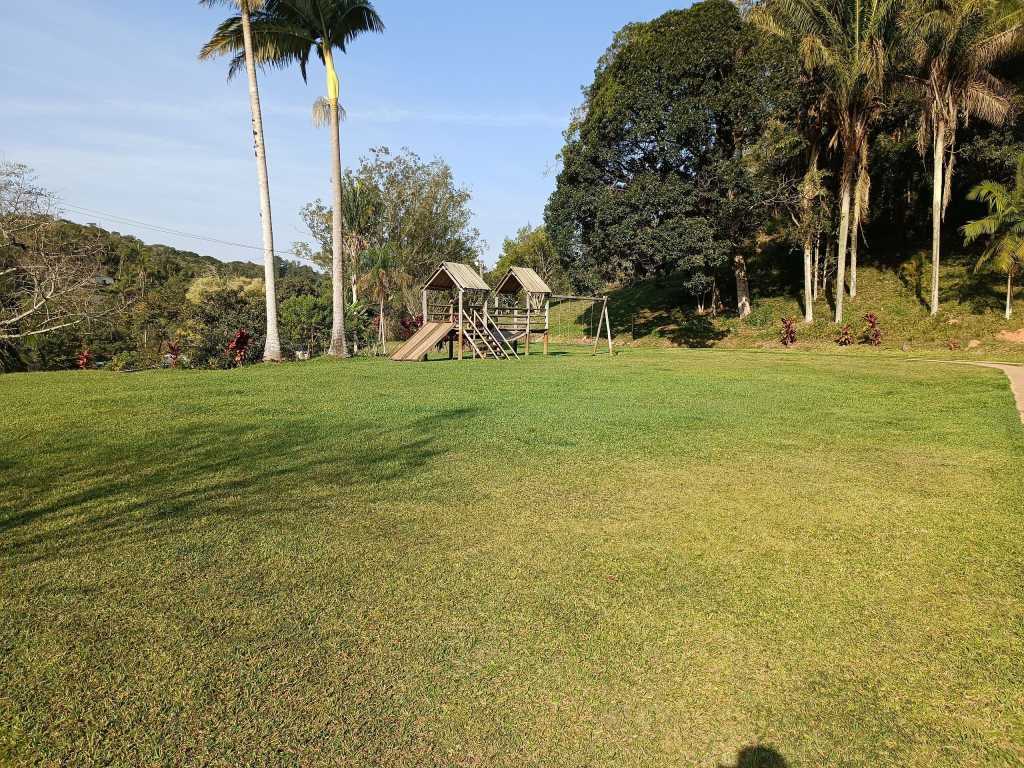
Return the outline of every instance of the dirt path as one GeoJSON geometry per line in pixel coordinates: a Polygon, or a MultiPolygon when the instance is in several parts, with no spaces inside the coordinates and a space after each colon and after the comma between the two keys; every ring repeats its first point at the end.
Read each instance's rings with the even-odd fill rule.
{"type": "Polygon", "coordinates": [[[1010,382],[1011,389],[1015,397],[1017,407],[1021,417],[1022,423],[1024,423],[1024,366],[1000,364],[996,363],[977,363],[976,365],[1000,370],[1004,372],[1008,378],[1010,382]]]}

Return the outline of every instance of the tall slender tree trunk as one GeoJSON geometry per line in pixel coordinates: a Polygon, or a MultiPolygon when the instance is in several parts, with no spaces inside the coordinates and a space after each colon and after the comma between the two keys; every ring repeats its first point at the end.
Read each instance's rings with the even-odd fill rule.
{"type": "Polygon", "coordinates": [[[852,175],[850,168],[845,168],[841,180],[841,207],[838,237],[837,268],[834,293],[835,297],[835,322],[840,324],[843,320],[843,300],[846,289],[845,282],[846,255],[850,221],[850,214],[852,175]]]}
{"type": "Polygon", "coordinates": [[[263,247],[266,314],[266,334],[263,355],[264,361],[280,362],[282,358],[277,321],[276,290],[276,273],[268,170],[256,69],[253,53],[251,26],[248,2],[240,2],[240,10],[250,104],[253,139],[259,187],[262,242],[263,247]]]}
{"type": "Polygon", "coordinates": [[[386,338],[386,328],[384,304],[383,297],[380,302],[380,315],[379,326],[381,347],[385,356],[387,355],[386,338]]]}
{"type": "Polygon", "coordinates": [[[342,179],[339,102],[339,84],[333,61],[332,53],[329,45],[324,45],[324,61],[327,72],[327,82],[329,113],[329,127],[331,135],[331,162],[333,203],[332,218],[332,331],[330,348],[328,354],[337,357],[349,357],[345,328],[345,292],[342,229],[343,214],[342,205],[342,179]]]}
{"type": "Polygon", "coordinates": [[[813,304],[815,297],[814,253],[816,246],[816,235],[809,227],[814,200],[814,190],[811,185],[816,183],[818,156],[818,144],[816,140],[811,144],[808,166],[808,171],[804,181],[802,205],[803,211],[803,224],[805,228],[804,251],[804,285],[805,323],[813,323],[813,304]]]}
{"type": "Polygon", "coordinates": [[[1013,273],[1011,269],[1007,275],[1007,291],[1006,300],[1005,317],[1007,320],[1011,319],[1013,306],[1012,298],[1013,294],[1012,283],[1012,277],[1013,273]]]}
{"type": "Polygon", "coordinates": [[[740,319],[745,318],[751,314],[751,304],[749,288],[749,282],[745,259],[741,253],[737,253],[734,257],[734,271],[736,284],[737,298],[737,309],[740,319]]]}
{"type": "Polygon", "coordinates": [[[813,254],[813,268],[812,301],[816,302],[818,300],[819,292],[820,248],[820,236],[816,235],[815,238],[813,254]]]}
{"type": "Polygon", "coordinates": [[[937,315],[939,310],[939,282],[942,206],[944,185],[945,131],[945,123],[941,120],[937,120],[933,140],[933,188],[932,211],[932,279],[931,302],[931,315],[937,315]]]}
{"type": "Polygon", "coordinates": [[[850,234],[850,260],[849,293],[851,299],[857,296],[858,252],[860,235],[862,211],[862,203],[858,181],[854,186],[853,193],[853,215],[850,234]]]}
{"type": "Polygon", "coordinates": [[[813,322],[813,278],[812,274],[813,270],[813,250],[812,239],[810,235],[805,238],[804,247],[804,291],[805,313],[804,321],[809,324],[813,322]]]}

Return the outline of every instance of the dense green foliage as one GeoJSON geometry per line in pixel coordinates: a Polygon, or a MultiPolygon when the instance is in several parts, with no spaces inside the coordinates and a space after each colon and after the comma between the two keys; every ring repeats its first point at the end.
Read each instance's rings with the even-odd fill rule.
{"type": "MultiPolygon", "coordinates": [[[[426,161],[407,148],[395,154],[385,147],[379,147],[361,159],[356,169],[347,173],[343,179],[342,246],[353,301],[361,298],[360,289],[385,284],[382,290],[374,290],[373,300],[379,307],[381,300],[393,335],[402,316],[419,314],[420,301],[415,286],[420,284],[444,261],[465,262],[481,267],[482,242],[479,233],[472,225],[471,195],[467,188],[456,183],[451,167],[441,159],[426,161]],[[382,272],[379,267],[381,255],[387,255],[388,268],[382,272]]],[[[325,268],[329,265],[333,246],[333,211],[319,199],[303,207],[301,213],[314,243],[297,243],[293,250],[308,260],[325,268]]]]}
{"type": "Polygon", "coordinates": [[[629,350],[611,359],[572,353],[507,363],[401,365],[368,359],[116,376],[102,372],[14,375],[4,379],[4,491],[0,498],[0,761],[7,765],[101,765],[508,766],[734,766],[739,749],[768,744],[792,766],[998,766],[1024,762],[1024,593],[1021,588],[1024,435],[1002,373],[967,366],[821,355],[629,350]]]}
{"type": "Polygon", "coordinates": [[[512,266],[527,267],[535,270],[555,293],[567,293],[571,287],[569,278],[562,266],[555,248],[545,228],[527,226],[520,229],[514,238],[506,238],[503,244],[502,252],[495,266],[488,275],[488,280],[491,285],[496,285],[500,281],[512,266]]]}
{"type": "Polygon", "coordinates": [[[685,11],[673,11],[647,24],[632,24],[621,30],[599,65],[579,119],[570,126],[557,188],[549,203],[545,222],[573,279],[578,285],[625,281],[675,272],[694,296],[708,291],[733,254],[752,239],[769,213],[762,200],[766,194],[743,157],[771,117],[791,103],[795,64],[777,43],[757,34],[728,0],[710,0],[685,11]]]}
{"type": "MultiPolygon", "coordinates": [[[[931,241],[932,172],[922,157],[922,110],[927,104],[911,86],[922,81],[912,55],[914,41],[941,27],[938,18],[916,25],[913,13],[954,14],[957,4],[884,3],[885,47],[857,57],[854,36],[835,29],[835,56],[846,38],[851,69],[827,68],[827,49],[804,37],[803,48],[771,35],[723,0],[710,0],[650,21],[624,26],[599,62],[579,113],[567,129],[562,171],[546,212],[546,225],[563,264],[577,287],[622,287],[652,276],[678,292],[683,310],[734,307],[748,267],[754,300],[802,290],[799,274],[793,283],[759,282],[757,276],[796,272],[804,247],[814,250],[818,282],[836,282],[836,235],[844,161],[860,205],[859,262],[892,269],[911,268],[931,241]],[[816,180],[813,217],[800,210],[800,189],[807,177],[816,180]],[[848,124],[842,122],[838,101],[857,112],[848,124]],[[722,294],[722,301],[704,294],[710,285],[722,294]],[[843,150],[848,138],[853,159],[843,150]]],[[[1008,180],[1024,147],[1024,119],[1014,110],[1005,125],[995,126],[973,116],[956,130],[955,160],[946,173],[950,185],[942,236],[954,270],[976,259],[976,253],[964,253],[957,228],[981,212],[965,193],[984,179],[1008,180]]],[[[965,83],[987,67],[1006,82],[1020,82],[1024,61],[1013,43],[977,55],[965,83]]],[[[859,0],[766,2],[764,8],[784,5],[806,20],[843,17],[859,0]]],[[[1019,17],[1001,17],[1003,6],[989,8],[1006,29],[1019,17]]],[[[849,23],[870,21],[850,11],[849,23]]]]}
{"type": "MultiPolygon", "coordinates": [[[[150,364],[159,359],[186,319],[189,304],[184,298],[195,280],[212,275],[256,279],[262,277],[262,268],[250,262],[222,262],[211,257],[162,245],[149,245],[135,237],[105,230],[95,225],[59,221],[66,251],[87,250],[95,253],[99,279],[105,281],[104,292],[122,297],[126,303],[123,310],[88,323],[11,343],[12,354],[7,363],[8,369],[73,368],[78,353],[86,346],[92,349],[98,362],[105,361],[120,353],[130,352],[150,364]]],[[[287,272],[314,274],[307,268],[292,264],[287,272]]],[[[263,318],[252,317],[252,331],[263,329],[263,318]]]]}

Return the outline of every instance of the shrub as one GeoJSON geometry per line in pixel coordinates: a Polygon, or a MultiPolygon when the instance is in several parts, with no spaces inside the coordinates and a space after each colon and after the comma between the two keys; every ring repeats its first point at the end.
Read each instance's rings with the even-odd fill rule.
{"type": "Polygon", "coordinates": [[[878,316],[874,313],[867,313],[863,318],[867,325],[863,333],[863,338],[864,342],[873,346],[880,346],[882,341],[882,332],[879,326],[878,316]]]}
{"type": "Polygon", "coordinates": [[[404,312],[400,318],[400,336],[401,340],[406,340],[412,337],[423,325],[423,318],[422,314],[412,315],[404,312]]]}
{"type": "Polygon", "coordinates": [[[854,342],[854,338],[851,329],[849,325],[844,325],[841,330],[836,340],[837,345],[844,347],[852,345],[854,342]]]}
{"type": "Polygon", "coordinates": [[[124,351],[116,354],[112,357],[109,367],[112,371],[122,372],[136,370],[144,367],[141,356],[136,351],[124,351]]]}
{"type": "Polygon", "coordinates": [[[166,357],[170,367],[173,368],[178,368],[181,355],[181,345],[177,340],[168,342],[167,347],[167,353],[166,357]]]}
{"type": "Polygon", "coordinates": [[[239,329],[229,343],[225,351],[228,358],[236,367],[243,365],[247,360],[251,347],[252,335],[244,329],[239,329]]]}
{"type": "Polygon", "coordinates": [[[791,318],[782,318],[782,328],[780,336],[781,343],[786,347],[790,347],[796,344],[797,338],[795,321],[791,318]]]}
{"type": "Polygon", "coordinates": [[[281,340],[286,349],[294,354],[301,350],[307,352],[311,357],[324,353],[330,340],[332,317],[330,304],[325,298],[318,296],[302,295],[288,298],[281,303],[279,309],[281,340]]]}
{"type": "Polygon", "coordinates": [[[176,339],[181,345],[181,362],[188,360],[191,365],[200,368],[223,368],[233,366],[232,357],[224,352],[239,330],[246,328],[250,335],[248,355],[256,356],[264,345],[265,305],[262,290],[262,282],[258,283],[259,291],[248,283],[240,284],[208,285],[194,281],[188,298],[182,309],[182,322],[176,339]],[[254,333],[247,329],[258,329],[254,333]]]}
{"type": "Polygon", "coordinates": [[[93,354],[89,347],[84,347],[77,356],[76,361],[77,366],[80,370],[84,370],[92,366],[93,360],[93,354]]]}

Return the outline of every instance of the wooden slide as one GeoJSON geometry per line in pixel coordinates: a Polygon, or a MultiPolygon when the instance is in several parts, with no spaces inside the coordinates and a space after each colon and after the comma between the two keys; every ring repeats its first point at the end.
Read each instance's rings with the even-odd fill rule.
{"type": "Polygon", "coordinates": [[[442,342],[455,327],[453,322],[427,322],[395,352],[391,355],[391,359],[397,361],[421,361],[437,345],[442,342]]]}

